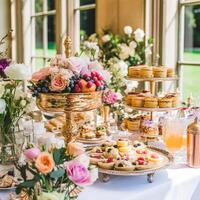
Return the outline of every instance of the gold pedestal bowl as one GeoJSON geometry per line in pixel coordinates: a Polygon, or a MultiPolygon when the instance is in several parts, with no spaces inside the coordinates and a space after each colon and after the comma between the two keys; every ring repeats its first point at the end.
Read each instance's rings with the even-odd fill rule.
{"type": "Polygon", "coordinates": [[[102,103],[102,91],[94,91],[96,92],[84,93],[40,93],[40,94],[37,98],[36,102],[39,109],[44,112],[53,113],[65,113],[66,117],[66,124],[63,130],[63,135],[65,139],[66,144],[67,143],[72,140],[73,140],[76,135],[73,124],[72,117],[72,113],[75,112],[84,112],[93,110],[98,108],[101,107],[102,103]]]}

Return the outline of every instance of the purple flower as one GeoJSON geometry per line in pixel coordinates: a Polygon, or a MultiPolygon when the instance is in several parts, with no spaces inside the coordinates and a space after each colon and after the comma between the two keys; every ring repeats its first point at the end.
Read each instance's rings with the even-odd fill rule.
{"type": "Polygon", "coordinates": [[[2,58],[1,60],[0,58],[0,72],[4,72],[4,70],[8,67],[11,62],[10,60],[6,58],[2,58]]]}

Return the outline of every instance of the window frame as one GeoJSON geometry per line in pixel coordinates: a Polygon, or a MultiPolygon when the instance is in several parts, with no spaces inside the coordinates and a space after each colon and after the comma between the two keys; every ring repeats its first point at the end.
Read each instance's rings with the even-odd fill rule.
{"type": "Polygon", "coordinates": [[[184,27],[185,23],[184,19],[185,15],[185,6],[197,5],[198,3],[200,6],[200,0],[179,0],[179,10],[178,25],[179,23],[178,30],[179,28],[178,33],[178,58],[177,65],[178,73],[179,77],[178,86],[181,92],[181,98],[182,100],[183,92],[183,67],[190,67],[191,65],[193,66],[200,67],[200,62],[184,61],[184,55],[183,57],[184,51],[184,27]]]}

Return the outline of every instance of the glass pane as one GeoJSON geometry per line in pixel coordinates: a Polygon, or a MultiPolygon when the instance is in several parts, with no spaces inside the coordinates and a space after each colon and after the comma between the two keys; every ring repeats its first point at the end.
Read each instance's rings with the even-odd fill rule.
{"type": "Polygon", "coordinates": [[[54,10],[55,8],[55,0],[48,0],[48,10],[54,10]]]}
{"type": "Polygon", "coordinates": [[[54,56],[55,56],[56,52],[55,34],[55,29],[56,31],[55,24],[55,15],[52,15],[48,16],[48,38],[47,36],[48,40],[48,50],[47,55],[51,57],[54,56]]]}
{"type": "Polygon", "coordinates": [[[81,35],[86,34],[88,36],[94,33],[95,33],[95,9],[90,10],[80,11],[80,29],[81,35]]]}
{"type": "Polygon", "coordinates": [[[36,49],[35,52],[37,56],[43,56],[43,17],[36,17],[35,20],[35,40],[36,44],[35,45],[36,49]]]}
{"type": "Polygon", "coordinates": [[[85,5],[92,4],[96,3],[96,0],[80,0],[80,6],[85,5]]]}
{"type": "Polygon", "coordinates": [[[40,12],[44,11],[43,10],[43,0],[35,0],[35,13],[40,12]]]}
{"type": "Polygon", "coordinates": [[[196,62],[200,61],[200,5],[191,5],[185,7],[185,16],[184,35],[184,61],[191,61],[196,62]]]}
{"type": "Polygon", "coordinates": [[[45,63],[43,58],[33,58],[32,63],[33,69],[34,71],[33,72],[37,71],[45,66],[45,63]]]}
{"type": "MultiPolygon", "coordinates": [[[[182,67],[182,71],[183,91],[183,96],[184,100],[187,100],[188,97],[192,94],[192,95],[194,98],[194,100],[200,98],[200,86],[199,88],[200,82],[200,66],[184,66],[182,67]]],[[[200,106],[200,101],[199,104],[198,106],[200,106]]]]}

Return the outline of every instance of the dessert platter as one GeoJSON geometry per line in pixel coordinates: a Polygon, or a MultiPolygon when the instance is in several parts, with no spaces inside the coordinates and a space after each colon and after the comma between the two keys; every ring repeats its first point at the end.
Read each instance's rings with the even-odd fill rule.
{"type": "Polygon", "coordinates": [[[109,175],[128,176],[147,175],[147,179],[149,183],[153,183],[153,176],[156,171],[163,169],[169,166],[173,160],[173,156],[166,151],[153,147],[147,146],[143,143],[139,141],[132,142],[125,138],[121,138],[116,141],[107,141],[103,143],[99,146],[97,146],[88,151],[88,154],[90,158],[90,163],[98,166],[100,174],[100,180],[105,182],[109,180],[109,175]]]}

